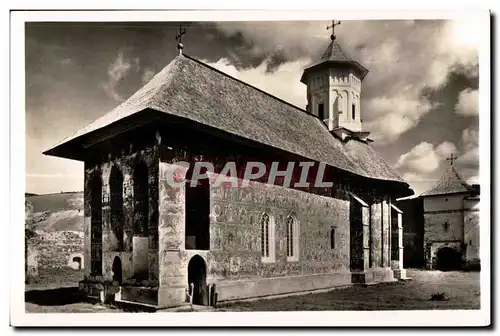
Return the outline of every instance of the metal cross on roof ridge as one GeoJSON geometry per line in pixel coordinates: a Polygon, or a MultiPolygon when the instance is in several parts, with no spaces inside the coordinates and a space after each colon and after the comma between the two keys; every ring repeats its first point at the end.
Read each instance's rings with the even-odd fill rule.
{"type": "Polygon", "coordinates": [[[186,30],[182,27],[182,24],[179,24],[179,32],[175,37],[176,41],[178,41],[177,47],[179,51],[179,54],[182,54],[183,45],[182,42],[182,36],[186,34],[186,30]]]}
{"type": "Polygon", "coordinates": [[[451,153],[449,158],[445,159],[448,161],[450,161],[450,165],[453,166],[454,164],[454,160],[455,162],[457,158],[458,157],[453,154],[455,153],[451,153]]]}
{"type": "Polygon", "coordinates": [[[327,26],[327,30],[331,28],[332,29],[332,33],[330,37],[332,41],[335,40],[336,37],[334,32],[335,28],[335,26],[340,25],[341,23],[341,21],[338,21],[336,24],[335,20],[332,20],[332,24],[331,26],[327,26]]]}

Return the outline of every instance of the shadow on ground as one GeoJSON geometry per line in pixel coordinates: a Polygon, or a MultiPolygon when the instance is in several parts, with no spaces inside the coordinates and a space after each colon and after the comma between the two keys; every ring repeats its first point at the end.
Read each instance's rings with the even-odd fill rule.
{"type": "Polygon", "coordinates": [[[25,292],[25,302],[39,305],[44,306],[56,306],[72,304],[76,303],[87,302],[86,297],[80,291],[78,287],[62,287],[64,288],[49,289],[31,290],[25,292]]]}

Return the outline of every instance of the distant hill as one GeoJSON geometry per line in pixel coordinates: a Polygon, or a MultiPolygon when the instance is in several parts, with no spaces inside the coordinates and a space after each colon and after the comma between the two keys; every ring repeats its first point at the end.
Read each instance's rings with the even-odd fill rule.
{"type": "Polygon", "coordinates": [[[67,192],[62,193],[39,195],[34,195],[26,196],[26,200],[29,205],[29,210],[31,213],[34,230],[53,231],[83,231],[83,192],[67,192]]]}

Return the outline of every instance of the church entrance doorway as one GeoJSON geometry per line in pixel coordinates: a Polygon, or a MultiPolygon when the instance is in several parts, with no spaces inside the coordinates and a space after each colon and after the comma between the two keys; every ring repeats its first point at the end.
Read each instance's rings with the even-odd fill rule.
{"type": "Polygon", "coordinates": [[[188,284],[190,293],[192,296],[192,303],[199,305],[208,305],[208,298],[206,294],[206,268],[205,261],[198,255],[193,256],[188,265],[188,284]]]}
{"type": "Polygon", "coordinates": [[[443,271],[457,270],[461,268],[461,256],[460,252],[453,248],[447,247],[443,247],[437,251],[436,258],[436,268],[443,271]]]}
{"type": "Polygon", "coordinates": [[[112,266],[113,278],[113,282],[117,282],[120,285],[122,283],[123,275],[122,264],[121,259],[117,256],[115,256],[112,266]]]}

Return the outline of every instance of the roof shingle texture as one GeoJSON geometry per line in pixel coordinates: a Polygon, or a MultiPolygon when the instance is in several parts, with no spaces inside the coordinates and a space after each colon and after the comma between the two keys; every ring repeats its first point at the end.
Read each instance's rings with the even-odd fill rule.
{"type": "Polygon", "coordinates": [[[336,40],[332,40],[322,55],[319,59],[306,66],[306,72],[313,68],[322,64],[326,64],[332,62],[336,64],[341,63],[349,64],[361,72],[361,80],[365,77],[368,72],[369,71],[359,63],[350,58],[342,49],[336,40]]]}
{"type": "Polygon", "coordinates": [[[427,196],[447,194],[458,193],[465,193],[473,191],[472,187],[464,181],[452,165],[445,172],[439,181],[432,188],[425,192],[420,195],[423,196],[427,196]]]}
{"type": "Polygon", "coordinates": [[[320,60],[321,61],[329,61],[327,60],[336,61],[351,61],[351,60],[343,51],[340,46],[336,41],[332,41],[327,48],[323,54],[320,60]]]}
{"type": "Polygon", "coordinates": [[[362,176],[375,179],[404,182],[374,150],[369,144],[354,139],[345,143],[334,137],[320,120],[300,109],[254,87],[225,74],[187,55],[179,55],[151,80],[128,99],[113,110],[64,140],[60,145],[111,124],[147,108],[192,120],[211,127],[319,162],[362,176]]]}

